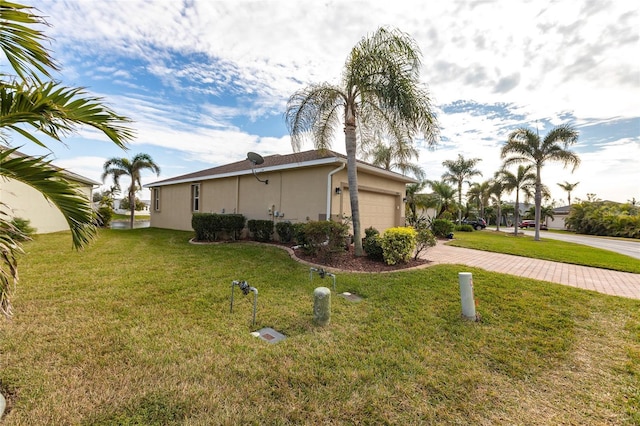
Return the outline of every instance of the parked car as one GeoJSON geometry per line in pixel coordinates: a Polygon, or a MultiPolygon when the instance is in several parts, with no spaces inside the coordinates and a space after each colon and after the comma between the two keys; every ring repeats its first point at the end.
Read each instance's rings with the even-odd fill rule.
{"type": "Polygon", "coordinates": [[[462,220],[461,224],[465,225],[470,225],[476,230],[478,230],[486,228],[486,221],[482,218],[474,219],[472,220],[466,218],[462,220]]]}
{"type": "MultiPolygon", "coordinates": [[[[535,228],[535,220],[524,220],[520,222],[519,227],[520,228],[535,228]]],[[[548,228],[546,224],[545,223],[541,223],[540,225],[540,229],[543,230],[547,230],[548,228]]]]}

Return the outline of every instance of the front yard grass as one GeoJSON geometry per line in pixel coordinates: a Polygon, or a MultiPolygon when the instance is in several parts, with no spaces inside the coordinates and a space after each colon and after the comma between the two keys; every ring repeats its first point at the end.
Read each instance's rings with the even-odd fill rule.
{"type": "Polygon", "coordinates": [[[640,422],[640,301],[608,296],[564,286],[513,277],[455,265],[440,265],[420,270],[385,274],[337,274],[337,291],[359,294],[364,299],[357,304],[332,294],[332,324],[320,328],[312,325],[313,288],[331,283],[309,275],[309,267],[293,261],[282,249],[244,243],[189,245],[190,233],[149,228],[124,231],[100,230],[100,238],[83,252],[74,253],[68,233],[41,235],[26,246],[27,256],[20,261],[21,280],[14,301],[15,319],[0,322],[0,389],[10,402],[3,424],[155,425],[278,424],[632,424],[640,422]],[[481,323],[462,320],[457,275],[461,270],[472,272],[481,323]],[[232,315],[229,311],[231,281],[244,279],[259,290],[257,324],[251,327],[252,296],[237,295],[232,315]],[[286,339],[274,345],[252,336],[249,332],[268,326],[286,335],[286,339]]]}
{"type": "MultiPolygon", "coordinates": [[[[471,232],[455,232],[455,239],[446,244],[455,246],[514,255],[601,268],[634,273],[640,273],[640,261],[635,258],[606,250],[557,240],[544,238],[544,230],[539,241],[535,241],[533,236],[520,235],[516,237],[512,234],[491,230],[471,232]]],[[[640,241],[638,245],[640,250],[640,241]]]]}

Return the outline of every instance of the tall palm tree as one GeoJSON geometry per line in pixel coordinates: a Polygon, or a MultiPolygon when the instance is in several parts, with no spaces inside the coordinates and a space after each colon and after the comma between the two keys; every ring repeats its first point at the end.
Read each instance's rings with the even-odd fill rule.
{"type": "MultiPolygon", "coordinates": [[[[14,73],[0,73],[0,175],[22,182],[34,188],[60,210],[70,227],[73,247],[78,249],[86,245],[96,234],[94,216],[89,199],[82,194],[74,184],[65,179],[64,171],[55,167],[44,157],[31,157],[19,156],[15,149],[10,148],[10,138],[13,132],[42,147],[47,147],[40,137],[44,135],[56,141],[62,141],[64,136],[86,126],[93,127],[110,138],[113,143],[122,148],[133,138],[133,132],[128,126],[131,120],[117,114],[102,103],[102,99],[90,95],[82,88],[67,87],[52,80],[51,73],[60,69],[45,46],[49,39],[38,27],[46,27],[47,23],[44,18],[36,14],[33,7],[3,1],[0,5],[0,50],[14,73]]],[[[11,237],[13,229],[8,215],[0,215],[0,311],[7,317],[11,316],[10,295],[18,280],[18,257],[22,250],[20,243],[11,237]]],[[[2,209],[11,207],[0,202],[2,209]]]]}
{"type": "Polygon", "coordinates": [[[526,163],[534,165],[536,170],[535,197],[535,240],[539,242],[540,236],[540,212],[542,197],[541,169],[548,161],[560,161],[564,167],[572,165],[572,173],[580,163],[580,159],[577,154],[568,148],[578,141],[578,131],[569,125],[561,125],[553,128],[542,140],[538,133],[526,128],[520,128],[510,133],[507,141],[500,151],[505,165],[526,163]]]}
{"type": "Polygon", "coordinates": [[[441,164],[448,169],[442,176],[444,180],[453,184],[457,185],[458,203],[459,208],[458,213],[458,223],[460,223],[462,219],[462,187],[464,183],[470,184],[469,179],[475,176],[482,176],[482,173],[477,169],[475,169],[476,164],[481,160],[480,158],[466,159],[459,153],[457,160],[446,160],[441,164]]]}
{"type": "Polygon", "coordinates": [[[130,210],[130,228],[133,230],[135,210],[135,193],[142,187],[141,180],[141,172],[146,169],[153,171],[158,175],[160,174],[160,168],[152,159],[148,154],[139,153],[130,160],[126,158],[111,158],[104,163],[104,171],[102,177],[103,182],[108,176],[112,176],[115,187],[120,191],[120,184],[119,180],[121,176],[126,176],[130,178],[131,182],[127,191],[128,195],[130,210]]]}
{"type": "Polygon", "coordinates": [[[361,238],[356,155],[359,141],[371,141],[371,134],[382,133],[392,136],[394,141],[411,140],[415,134],[421,134],[428,145],[435,145],[438,128],[428,92],[419,82],[419,71],[421,63],[420,51],[414,40],[400,31],[382,27],[370,36],[364,38],[354,46],[347,59],[341,85],[325,83],[311,85],[296,92],[289,98],[285,115],[294,150],[299,150],[305,135],[311,134],[316,148],[323,149],[331,147],[336,129],[343,129],[345,134],[348,180],[354,237],[354,249],[357,256],[363,255],[361,238]]]}
{"type": "Polygon", "coordinates": [[[571,193],[579,183],[580,182],[573,183],[573,184],[566,181],[563,183],[557,183],[558,187],[559,186],[567,192],[568,200],[568,205],[571,206],[571,193]]]}
{"type": "Polygon", "coordinates": [[[504,168],[499,171],[500,178],[506,191],[511,191],[515,190],[516,196],[514,215],[514,233],[517,237],[518,232],[519,216],[520,216],[519,209],[519,196],[521,190],[527,191],[530,188],[535,186],[536,175],[533,171],[534,166],[530,164],[528,165],[519,165],[516,173],[515,174],[504,168]]]}

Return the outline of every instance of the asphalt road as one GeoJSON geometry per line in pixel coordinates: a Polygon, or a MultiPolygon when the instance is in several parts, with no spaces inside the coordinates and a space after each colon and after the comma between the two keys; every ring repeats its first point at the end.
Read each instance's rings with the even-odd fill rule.
{"type": "MultiPolygon", "coordinates": [[[[640,241],[628,239],[592,236],[586,235],[570,234],[540,231],[540,238],[554,239],[569,242],[590,246],[615,252],[640,259],[640,241]]],[[[534,230],[519,230],[519,233],[522,232],[527,235],[534,236],[534,230]]],[[[513,228],[504,228],[508,232],[513,232],[513,228]]]]}

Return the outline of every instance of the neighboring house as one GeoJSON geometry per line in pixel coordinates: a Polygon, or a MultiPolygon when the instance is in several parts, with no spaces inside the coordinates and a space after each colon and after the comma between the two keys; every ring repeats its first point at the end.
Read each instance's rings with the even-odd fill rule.
{"type": "MultiPolygon", "coordinates": [[[[3,203],[1,210],[5,214],[12,217],[17,217],[30,220],[30,227],[35,228],[37,233],[41,234],[69,230],[69,227],[61,212],[40,193],[28,185],[7,177],[0,177],[0,203],[3,203]]],[[[80,191],[90,202],[94,186],[100,185],[100,183],[61,168],[67,180],[77,184],[80,191]]]]}
{"type": "MultiPolygon", "coordinates": [[[[120,205],[124,199],[114,199],[113,202],[114,206],[113,207],[115,213],[120,214],[126,215],[131,213],[129,209],[122,209],[120,205]]],[[[140,215],[145,216],[149,215],[151,200],[139,200],[145,205],[141,210],[134,210],[134,215],[140,215]]]]}
{"type": "Polygon", "coordinates": [[[553,208],[554,219],[549,218],[547,221],[547,225],[549,229],[566,229],[565,221],[568,216],[570,212],[570,206],[561,206],[563,207],[553,208]]]}
{"type": "MultiPolygon", "coordinates": [[[[340,221],[351,216],[346,156],[330,151],[311,150],[287,155],[273,155],[265,157],[263,163],[252,168],[253,163],[247,159],[233,163],[152,183],[144,186],[151,189],[151,227],[185,230],[191,230],[191,220],[193,212],[216,213],[242,213],[248,220],[255,219],[279,221],[304,222],[330,219],[340,221]]],[[[359,161],[357,166],[360,216],[363,235],[366,228],[372,226],[382,232],[388,228],[405,225],[405,211],[404,200],[407,184],[416,182],[411,178],[359,161]]]]}

